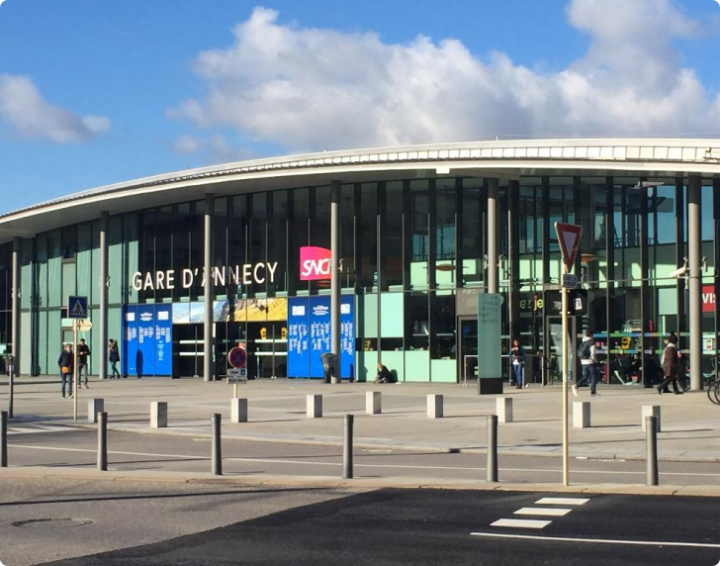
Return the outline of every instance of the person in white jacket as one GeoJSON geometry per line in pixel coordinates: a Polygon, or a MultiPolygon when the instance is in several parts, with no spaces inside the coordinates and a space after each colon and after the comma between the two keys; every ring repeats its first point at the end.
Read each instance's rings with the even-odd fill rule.
{"type": "Polygon", "coordinates": [[[597,366],[598,362],[597,357],[597,349],[593,338],[592,331],[586,331],[581,345],[578,350],[578,356],[580,360],[582,371],[581,379],[577,383],[572,386],[573,395],[578,397],[578,387],[589,381],[591,392],[591,396],[597,396],[596,390],[598,378],[597,366]]]}

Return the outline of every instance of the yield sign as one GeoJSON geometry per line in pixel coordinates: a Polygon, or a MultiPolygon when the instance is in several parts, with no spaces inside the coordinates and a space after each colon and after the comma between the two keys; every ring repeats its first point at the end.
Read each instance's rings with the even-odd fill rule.
{"type": "Polygon", "coordinates": [[[579,247],[582,231],[582,226],[555,222],[555,229],[560,246],[564,262],[568,272],[571,271],[579,247]]]}

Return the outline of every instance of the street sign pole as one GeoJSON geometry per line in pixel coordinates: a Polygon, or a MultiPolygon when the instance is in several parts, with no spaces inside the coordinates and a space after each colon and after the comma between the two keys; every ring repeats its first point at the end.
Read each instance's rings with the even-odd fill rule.
{"type": "Polygon", "coordinates": [[[72,378],[73,388],[73,420],[77,422],[78,404],[78,373],[77,350],[77,341],[78,327],[80,323],[80,319],[73,320],[73,361],[72,368],[73,374],[72,378]]]}
{"type": "MultiPolygon", "coordinates": [[[[567,287],[563,286],[562,291],[562,371],[563,381],[562,380],[563,409],[563,486],[569,486],[569,434],[568,411],[568,308],[568,291],[567,287]]],[[[567,273],[567,266],[563,263],[563,274],[567,273]]]]}
{"type": "Polygon", "coordinates": [[[555,228],[562,255],[563,269],[561,294],[562,324],[562,394],[563,398],[562,409],[562,423],[563,431],[562,435],[563,447],[563,486],[569,486],[569,430],[568,415],[569,411],[568,402],[569,353],[568,318],[568,290],[571,285],[574,289],[577,285],[577,277],[568,277],[574,263],[579,246],[582,233],[582,226],[555,222],[555,228]]]}

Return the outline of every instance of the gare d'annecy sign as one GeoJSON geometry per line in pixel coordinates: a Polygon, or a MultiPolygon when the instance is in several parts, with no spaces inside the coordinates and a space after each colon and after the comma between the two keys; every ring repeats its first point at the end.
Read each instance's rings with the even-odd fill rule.
{"type": "MultiPolygon", "coordinates": [[[[193,287],[199,279],[201,288],[206,286],[205,268],[185,268],[180,271],[172,270],[162,270],[154,272],[134,272],[132,279],[132,286],[135,291],[162,290],[171,290],[177,288],[187,289],[193,287]]],[[[278,262],[259,262],[254,264],[246,264],[224,267],[214,267],[211,271],[215,286],[263,284],[267,282],[274,283],[278,262]]]]}
{"type": "MultiPolygon", "coordinates": [[[[185,268],[180,271],[172,270],[161,270],[153,272],[135,272],[132,277],[132,288],[136,291],[171,290],[178,288],[188,289],[194,286],[199,279],[200,287],[205,287],[206,280],[204,268],[185,268]]],[[[267,282],[274,283],[278,262],[259,262],[254,264],[245,264],[226,267],[214,267],[211,271],[215,286],[263,284],[267,282]]],[[[299,280],[306,281],[330,279],[331,273],[331,250],[314,246],[305,246],[300,248],[300,269],[299,280]]]]}

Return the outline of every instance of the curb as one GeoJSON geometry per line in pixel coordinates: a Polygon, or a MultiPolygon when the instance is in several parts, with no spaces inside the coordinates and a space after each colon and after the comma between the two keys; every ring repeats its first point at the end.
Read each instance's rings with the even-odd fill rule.
{"type": "Polygon", "coordinates": [[[12,479],[28,480],[97,481],[157,483],[178,483],[202,485],[218,485],[242,487],[266,487],[283,488],[373,490],[378,489],[427,489],[457,491],[536,492],[611,495],[711,497],[720,499],[720,487],[649,486],[616,484],[580,484],[567,487],[558,484],[508,483],[489,484],[466,481],[456,481],[451,484],[437,482],[425,482],[408,479],[388,479],[382,480],[361,478],[350,480],[313,476],[301,477],[244,475],[240,476],[214,476],[210,474],[192,474],[184,472],[163,472],[141,471],[132,473],[115,471],[100,472],[93,470],[48,468],[50,467],[16,468],[0,468],[0,481],[12,479]]]}

